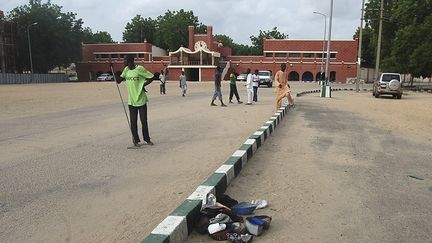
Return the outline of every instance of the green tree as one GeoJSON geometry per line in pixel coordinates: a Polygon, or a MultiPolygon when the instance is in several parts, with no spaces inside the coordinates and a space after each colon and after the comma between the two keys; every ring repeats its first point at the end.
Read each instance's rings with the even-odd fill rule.
{"type": "Polygon", "coordinates": [[[400,0],[394,9],[393,20],[397,21],[397,26],[398,28],[395,35],[396,36],[392,50],[388,59],[389,64],[396,67],[402,71],[411,73],[415,76],[430,76],[432,72],[431,64],[432,50],[432,34],[430,30],[432,29],[432,0],[420,0],[416,1],[412,0],[400,0]]]}
{"type": "Polygon", "coordinates": [[[82,41],[84,44],[88,44],[107,43],[113,43],[112,37],[111,36],[108,32],[102,31],[98,31],[95,33],[93,33],[91,29],[88,27],[87,27],[82,31],[83,37],[82,36],[82,41]]]}
{"type": "Polygon", "coordinates": [[[156,21],[150,18],[145,18],[145,19],[140,15],[136,15],[131,21],[126,24],[125,30],[123,33],[123,41],[129,43],[141,43],[145,40],[146,40],[150,43],[154,43],[154,38],[156,30],[156,21]]]}
{"type": "MultiPolygon", "coordinates": [[[[382,50],[381,54],[382,64],[382,70],[407,73],[411,73],[415,76],[429,76],[431,73],[431,63],[430,59],[432,55],[431,47],[432,45],[432,36],[431,32],[432,24],[432,0],[384,0],[384,7],[383,29],[382,40],[382,50]]],[[[366,7],[365,19],[367,24],[370,25],[373,32],[372,38],[375,43],[371,41],[376,47],[376,41],[378,32],[380,0],[370,0],[366,7]]]]}
{"type": "MultiPolygon", "coordinates": [[[[363,27],[362,38],[362,61],[361,66],[363,67],[370,68],[374,68],[375,66],[376,50],[376,46],[377,40],[375,39],[376,35],[374,34],[374,30],[368,26],[363,27]]],[[[353,38],[359,38],[359,32],[360,28],[358,28],[353,38]]]]}
{"type": "MultiPolygon", "coordinates": [[[[196,27],[204,25],[199,24],[198,17],[194,16],[193,11],[186,11],[182,9],[178,11],[172,11],[168,10],[165,14],[158,17],[157,20],[157,25],[154,44],[162,48],[167,49],[175,50],[181,46],[188,47],[188,26],[194,26],[196,27]]],[[[204,28],[203,26],[198,29],[204,28]]]]}
{"type": "Polygon", "coordinates": [[[288,35],[285,34],[278,31],[276,26],[273,29],[268,31],[264,31],[260,30],[258,36],[250,36],[250,39],[252,43],[252,54],[257,55],[262,55],[263,53],[263,43],[264,38],[269,39],[287,39],[288,35]]]}
{"type": "Polygon", "coordinates": [[[233,39],[226,35],[220,34],[216,34],[215,37],[218,41],[222,43],[225,47],[230,47],[232,50],[235,44],[233,40],[233,39]]]}
{"type": "Polygon", "coordinates": [[[18,71],[30,70],[30,65],[27,35],[27,30],[31,39],[33,67],[34,72],[44,73],[56,66],[66,66],[81,59],[82,24],[82,20],[76,18],[76,14],[68,12],[66,13],[61,12],[61,7],[50,2],[44,3],[40,0],[30,0],[28,4],[16,7],[8,15],[8,19],[17,23],[18,28],[17,45],[17,63],[18,71]]]}

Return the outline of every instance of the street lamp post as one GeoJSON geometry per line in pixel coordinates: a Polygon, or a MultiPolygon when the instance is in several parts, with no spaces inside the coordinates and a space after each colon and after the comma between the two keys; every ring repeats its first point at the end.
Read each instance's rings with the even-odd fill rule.
{"type": "Polygon", "coordinates": [[[323,74],[324,70],[323,68],[324,60],[325,46],[326,38],[327,20],[327,15],[324,14],[320,12],[316,11],[312,12],[315,14],[321,15],[323,16],[325,21],[324,22],[324,27],[325,25],[323,39],[322,55],[321,62],[320,75],[320,79],[322,79],[323,74]]]}
{"type": "Polygon", "coordinates": [[[326,79],[326,85],[329,85],[329,74],[330,56],[331,38],[332,24],[333,6],[333,0],[331,0],[330,10],[329,25],[328,39],[327,46],[327,54],[326,59],[327,57],[326,64],[326,69],[325,73],[326,79]]]}
{"type": "Polygon", "coordinates": [[[32,53],[31,48],[30,31],[30,27],[38,24],[38,22],[35,22],[27,26],[27,34],[28,40],[29,52],[30,62],[31,74],[31,78],[33,75],[33,68],[32,53]]]}
{"type": "Polygon", "coordinates": [[[321,86],[321,92],[320,97],[324,97],[331,98],[331,88],[329,84],[329,72],[330,58],[331,38],[332,23],[333,9],[333,0],[331,0],[330,3],[330,7],[329,24],[329,28],[327,42],[327,52],[326,59],[325,78],[325,86],[321,86]]]}

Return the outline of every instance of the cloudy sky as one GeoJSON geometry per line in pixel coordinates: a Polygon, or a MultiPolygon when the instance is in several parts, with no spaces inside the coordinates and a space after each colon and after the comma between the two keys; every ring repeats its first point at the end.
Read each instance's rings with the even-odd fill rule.
{"type": "MultiPolygon", "coordinates": [[[[144,17],[150,17],[154,19],[168,10],[192,10],[202,24],[213,26],[214,34],[224,34],[230,36],[234,42],[251,45],[249,37],[253,35],[257,36],[260,30],[269,30],[276,26],[279,31],[289,35],[289,39],[323,39],[324,17],[313,13],[314,10],[330,16],[330,0],[194,0],[141,0],[131,1],[109,0],[51,0],[51,3],[63,6],[63,12],[72,12],[77,14],[77,18],[82,18],[85,26],[89,27],[94,31],[107,31],[115,41],[122,41],[122,33],[127,23],[138,14],[144,17]]],[[[360,22],[361,0],[334,0],[332,39],[351,39],[360,22]]],[[[28,4],[28,0],[1,0],[0,9],[6,13],[18,6],[28,4]]]]}

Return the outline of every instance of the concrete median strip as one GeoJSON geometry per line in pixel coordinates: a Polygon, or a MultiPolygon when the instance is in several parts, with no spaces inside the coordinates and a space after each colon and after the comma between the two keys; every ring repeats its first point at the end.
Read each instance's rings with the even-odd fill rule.
{"type": "MultiPolygon", "coordinates": [[[[318,90],[309,90],[311,91],[306,91],[300,92],[296,94],[296,97],[299,97],[307,94],[314,93],[318,93],[322,91],[318,90]]],[[[331,88],[332,93],[334,91],[355,91],[355,89],[351,88],[331,88]]],[[[372,92],[372,90],[362,89],[358,89],[360,90],[372,92]]]]}
{"type": "Polygon", "coordinates": [[[278,111],[271,116],[269,120],[248,138],[221,166],[200,185],[197,188],[188,198],[167,217],[141,242],[144,243],[166,243],[183,242],[187,240],[188,236],[193,230],[195,221],[198,217],[202,206],[202,200],[206,198],[207,194],[211,193],[215,195],[224,193],[229,185],[239,174],[241,170],[263,144],[265,141],[280,123],[289,110],[288,105],[284,104],[278,111]]]}

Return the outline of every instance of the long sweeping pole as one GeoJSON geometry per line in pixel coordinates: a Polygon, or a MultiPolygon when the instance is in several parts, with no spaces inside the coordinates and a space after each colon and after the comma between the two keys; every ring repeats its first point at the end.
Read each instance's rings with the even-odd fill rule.
{"type": "Polygon", "coordinates": [[[119,96],[120,96],[121,101],[122,105],[125,115],[125,116],[127,120],[128,126],[132,136],[132,141],[135,146],[136,143],[133,137],[132,130],[130,122],[129,117],[128,115],[125,107],[123,98],[117,82],[116,76],[113,69],[113,65],[111,62],[110,66],[112,74],[113,72],[114,81],[115,81],[119,96]]]}

